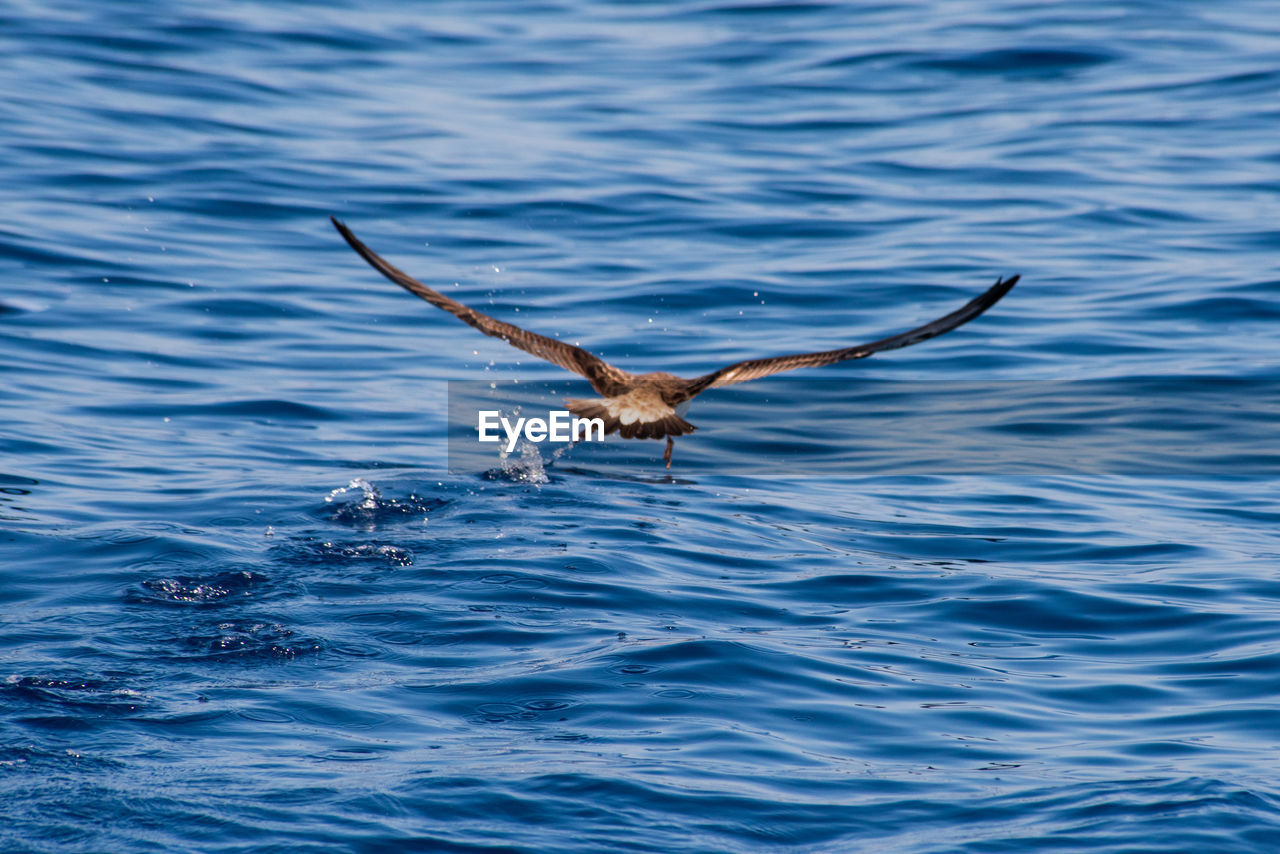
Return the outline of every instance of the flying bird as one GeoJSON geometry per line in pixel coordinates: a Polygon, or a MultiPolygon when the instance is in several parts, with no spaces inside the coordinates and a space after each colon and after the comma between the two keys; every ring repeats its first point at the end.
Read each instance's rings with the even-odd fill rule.
{"type": "Polygon", "coordinates": [[[433,289],[395,267],[360,241],[344,223],[331,216],[331,221],[350,246],[378,272],[420,298],[448,312],[488,336],[498,338],[515,347],[585,377],[601,399],[566,399],[567,410],[580,417],[603,419],[606,435],[616,431],[624,438],[667,439],[664,461],[670,469],[674,437],[692,433],[696,428],[681,417],[687,403],[703,391],[796,369],[822,366],[916,344],[952,330],[976,318],[996,303],[1019,281],[1019,275],[999,279],[991,288],[955,311],[915,329],[872,342],[834,350],[740,361],[691,380],[663,372],[635,375],[619,369],[582,348],[532,332],[483,314],[433,289]]]}

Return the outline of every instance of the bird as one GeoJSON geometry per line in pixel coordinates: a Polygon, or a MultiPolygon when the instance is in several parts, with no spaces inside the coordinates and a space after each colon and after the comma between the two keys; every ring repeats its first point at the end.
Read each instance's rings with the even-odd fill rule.
{"type": "Polygon", "coordinates": [[[600,398],[565,399],[566,408],[577,417],[603,420],[605,434],[619,433],[623,438],[667,439],[663,459],[669,471],[675,438],[693,433],[696,428],[682,417],[689,401],[706,390],[744,382],[790,370],[824,366],[916,344],[952,330],[976,318],[997,303],[1020,280],[1020,274],[999,278],[993,286],[955,311],[916,328],[871,342],[833,350],[744,360],[689,380],[663,371],[635,375],[610,364],[581,347],[532,332],[477,311],[433,289],[394,266],[363,243],[343,222],[331,215],[331,222],[353,250],[383,276],[416,296],[449,313],[481,332],[586,378],[600,398]]]}

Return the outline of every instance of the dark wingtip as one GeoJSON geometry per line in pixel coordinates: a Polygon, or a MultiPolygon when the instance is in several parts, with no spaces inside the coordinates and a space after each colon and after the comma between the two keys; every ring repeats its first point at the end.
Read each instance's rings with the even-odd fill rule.
{"type": "Polygon", "coordinates": [[[1020,279],[1020,274],[1014,274],[1008,278],[1000,277],[994,285],[986,292],[977,298],[975,302],[983,305],[984,309],[993,305],[1012,289],[1017,284],[1020,279]]]}
{"type": "Polygon", "coordinates": [[[389,276],[388,269],[394,269],[373,252],[361,241],[355,235],[343,222],[330,214],[330,219],[336,229],[352,249],[378,270],[389,276]]]}

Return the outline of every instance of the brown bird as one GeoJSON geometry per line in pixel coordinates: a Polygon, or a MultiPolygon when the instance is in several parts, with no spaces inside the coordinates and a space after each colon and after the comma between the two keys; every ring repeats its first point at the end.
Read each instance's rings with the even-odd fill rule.
{"type": "Polygon", "coordinates": [[[516,327],[468,307],[428,287],[380,257],[355,236],[346,225],[331,216],[334,225],[350,246],[376,270],[413,294],[450,313],[481,332],[585,377],[602,399],[566,399],[567,409],[578,417],[603,419],[606,435],[618,431],[623,438],[668,439],[663,459],[670,469],[674,437],[694,432],[696,428],[681,417],[685,404],[704,390],[738,383],[794,369],[822,366],[916,344],[954,329],[974,319],[1000,300],[1019,281],[1019,275],[999,279],[991,288],[956,311],[909,331],[868,343],[835,350],[740,361],[698,378],[688,379],[662,372],[633,375],[609,364],[584,349],[516,327]]]}

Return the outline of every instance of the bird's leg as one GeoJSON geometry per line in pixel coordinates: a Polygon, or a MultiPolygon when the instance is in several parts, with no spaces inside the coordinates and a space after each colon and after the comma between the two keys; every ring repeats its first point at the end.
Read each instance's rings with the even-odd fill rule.
{"type": "Polygon", "coordinates": [[[671,467],[671,458],[674,444],[672,436],[668,436],[666,447],[664,454],[664,460],[666,464],[668,471],[671,467]]]}

